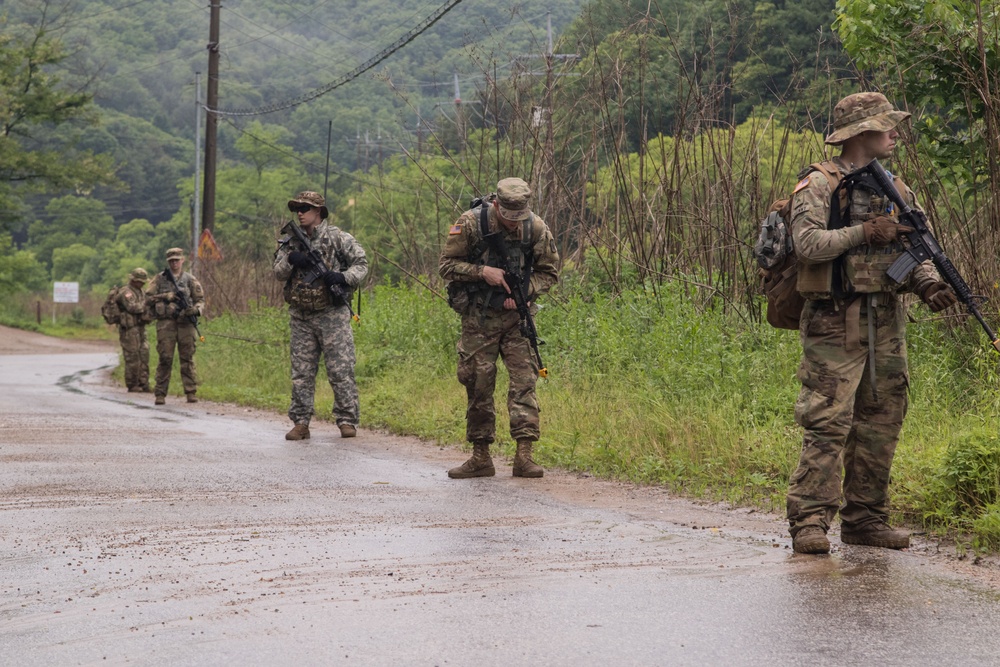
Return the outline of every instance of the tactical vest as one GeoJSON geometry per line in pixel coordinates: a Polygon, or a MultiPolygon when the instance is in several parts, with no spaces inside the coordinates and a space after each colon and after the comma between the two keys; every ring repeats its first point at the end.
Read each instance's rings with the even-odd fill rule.
{"type": "MultiPolygon", "coordinates": [[[[452,281],[448,286],[449,296],[449,303],[453,309],[463,314],[469,310],[483,312],[488,309],[501,310],[504,302],[509,296],[502,286],[491,286],[483,281],[467,282],[452,281]]],[[[522,281],[527,286],[530,282],[534,257],[533,252],[532,229],[535,218],[533,214],[522,222],[522,233],[519,241],[511,240],[506,233],[501,235],[508,256],[512,264],[520,268],[522,281]]],[[[467,261],[477,265],[504,269],[502,261],[490,247],[484,237],[490,233],[488,221],[490,206],[488,200],[479,207],[477,236],[470,250],[467,261]]]]}
{"type": "MultiPolygon", "coordinates": [[[[855,294],[895,292],[903,288],[887,276],[888,267],[906,250],[901,242],[897,241],[885,247],[875,247],[865,244],[853,247],[833,261],[816,264],[799,264],[798,291],[810,298],[847,298],[855,294]]],[[[831,193],[830,214],[828,229],[856,226],[880,216],[898,217],[898,212],[886,197],[860,187],[842,187],[843,182],[831,193]]],[[[904,195],[907,189],[900,179],[893,177],[894,185],[904,195]]]]}
{"type": "MultiPolygon", "coordinates": [[[[325,284],[321,278],[307,284],[301,279],[302,273],[299,268],[293,267],[292,273],[283,287],[283,297],[285,302],[291,306],[306,312],[318,312],[335,305],[331,290],[325,284]]],[[[342,273],[348,267],[348,263],[343,259],[340,253],[335,251],[334,256],[337,266],[328,268],[342,273]]],[[[285,237],[278,242],[286,244],[290,241],[289,237],[285,237]]],[[[346,287],[347,296],[346,300],[350,302],[350,290],[346,287]]],[[[304,251],[304,248],[298,248],[297,242],[294,247],[300,251],[304,251]]]]}

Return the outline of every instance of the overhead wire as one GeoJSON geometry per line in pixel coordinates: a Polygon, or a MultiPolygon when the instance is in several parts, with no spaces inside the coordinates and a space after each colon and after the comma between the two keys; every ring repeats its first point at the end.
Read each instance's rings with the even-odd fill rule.
{"type": "Polygon", "coordinates": [[[206,110],[220,116],[251,116],[267,114],[294,107],[313,100],[332,91],[351,81],[380,63],[422,34],[463,0],[449,0],[408,32],[370,59],[334,81],[310,92],[284,102],[255,108],[239,109],[212,109],[205,106],[206,110]]]}

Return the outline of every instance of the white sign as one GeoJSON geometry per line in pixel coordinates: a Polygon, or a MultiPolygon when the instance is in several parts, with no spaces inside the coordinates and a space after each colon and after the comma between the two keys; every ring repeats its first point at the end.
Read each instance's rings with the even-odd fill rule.
{"type": "Polygon", "coordinates": [[[53,299],[54,303],[79,303],[79,282],[54,282],[53,299]]]}

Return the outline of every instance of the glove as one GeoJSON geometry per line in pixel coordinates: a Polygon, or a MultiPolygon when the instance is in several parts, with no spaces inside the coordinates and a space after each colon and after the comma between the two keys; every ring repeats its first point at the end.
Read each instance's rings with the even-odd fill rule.
{"type": "Polygon", "coordinates": [[[294,251],[288,254],[288,262],[293,266],[297,268],[306,268],[309,264],[309,259],[307,254],[299,251],[294,251]]]}
{"type": "Polygon", "coordinates": [[[183,311],[182,315],[186,317],[195,316],[199,316],[202,314],[197,306],[193,306],[183,311]]]}
{"type": "Polygon", "coordinates": [[[322,278],[327,287],[332,287],[335,285],[340,285],[347,286],[347,282],[343,272],[327,271],[322,278]]]}
{"type": "Polygon", "coordinates": [[[956,294],[948,284],[944,282],[933,282],[924,290],[920,297],[928,306],[932,312],[939,312],[957,303],[958,301],[956,294]]]}
{"type": "Polygon", "coordinates": [[[898,236],[901,234],[912,232],[914,228],[897,223],[894,218],[886,216],[880,216],[869,221],[864,222],[863,225],[866,243],[874,246],[885,246],[897,240],[898,236]]]}
{"type": "Polygon", "coordinates": [[[156,299],[168,302],[172,302],[176,300],[176,293],[171,291],[172,292],[168,292],[160,293],[153,298],[156,299]]]}

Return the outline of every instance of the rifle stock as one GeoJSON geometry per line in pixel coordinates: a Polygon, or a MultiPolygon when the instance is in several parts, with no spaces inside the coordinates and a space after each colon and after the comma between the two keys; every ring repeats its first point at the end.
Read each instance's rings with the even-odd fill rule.
{"type": "Polygon", "coordinates": [[[909,245],[904,254],[889,267],[887,273],[890,278],[900,283],[922,262],[930,259],[943,279],[951,286],[958,299],[979,322],[996,350],[1000,353],[1000,339],[984,318],[977,305],[986,298],[974,294],[955,266],[945,254],[928,227],[926,215],[908,205],[897,190],[888,174],[876,158],[860,170],[871,176],[880,189],[893,203],[899,209],[899,222],[914,229],[905,235],[909,245]]]}

